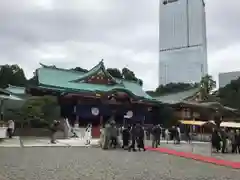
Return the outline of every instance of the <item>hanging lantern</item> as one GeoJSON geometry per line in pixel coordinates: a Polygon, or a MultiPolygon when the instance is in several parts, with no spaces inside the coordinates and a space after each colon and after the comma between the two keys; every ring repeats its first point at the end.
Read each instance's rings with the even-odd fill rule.
{"type": "Polygon", "coordinates": [[[99,114],[99,109],[95,107],[91,108],[91,111],[94,116],[98,116],[99,114]]]}

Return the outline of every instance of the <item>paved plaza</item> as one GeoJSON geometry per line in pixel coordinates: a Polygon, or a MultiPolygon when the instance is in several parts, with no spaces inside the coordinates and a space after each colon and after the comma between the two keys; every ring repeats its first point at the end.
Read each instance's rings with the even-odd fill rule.
{"type": "MultiPolygon", "coordinates": [[[[54,144],[50,143],[50,139],[45,137],[37,137],[39,138],[33,137],[23,137],[22,140],[22,144],[20,143],[20,139],[19,137],[15,137],[12,139],[5,139],[4,141],[0,142],[0,147],[19,147],[19,148],[23,146],[24,147],[84,147],[89,146],[91,145],[86,145],[86,140],[82,138],[78,138],[62,139],[58,139],[56,142],[58,143],[54,144]]],[[[92,147],[97,145],[99,140],[98,139],[93,139],[91,142],[92,147]]]]}
{"type": "Polygon", "coordinates": [[[129,152],[121,150],[112,150],[104,151],[99,148],[67,147],[53,147],[49,148],[43,147],[35,147],[31,148],[0,148],[0,179],[3,180],[114,180],[160,180],[158,179],[167,180],[222,180],[238,180],[240,175],[240,171],[228,168],[181,158],[155,152],[129,152]]]}
{"type": "MultiPolygon", "coordinates": [[[[180,145],[175,145],[171,140],[167,145],[167,141],[161,141],[161,145],[158,147],[162,147],[182,152],[190,152],[195,154],[199,154],[205,156],[209,156],[217,158],[231,161],[240,162],[240,155],[236,154],[231,154],[211,153],[211,147],[210,143],[206,142],[203,142],[195,141],[191,144],[189,144],[184,141],[182,141],[180,145]]],[[[62,139],[57,140],[57,144],[51,144],[49,139],[47,138],[37,138],[32,137],[28,138],[23,138],[22,143],[23,147],[87,147],[92,146],[96,147],[99,143],[99,139],[94,139],[92,140],[90,145],[85,145],[85,140],[80,138],[62,139]]],[[[3,147],[7,148],[8,147],[21,147],[19,137],[15,137],[12,139],[7,139],[2,142],[0,142],[0,148],[3,147]]],[[[145,141],[145,145],[147,146],[151,146],[151,141],[145,141]]]]}
{"type": "MultiPolygon", "coordinates": [[[[220,153],[212,153],[211,148],[211,143],[205,142],[194,142],[190,144],[189,144],[184,141],[181,142],[181,144],[177,145],[172,142],[172,141],[167,144],[166,141],[163,141],[159,147],[163,147],[166,148],[171,149],[182,152],[189,152],[200,155],[213,157],[219,159],[227,160],[236,162],[240,162],[240,154],[234,154],[228,153],[224,154],[220,153]]],[[[149,146],[151,146],[151,141],[146,141],[146,145],[149,146]]]]}

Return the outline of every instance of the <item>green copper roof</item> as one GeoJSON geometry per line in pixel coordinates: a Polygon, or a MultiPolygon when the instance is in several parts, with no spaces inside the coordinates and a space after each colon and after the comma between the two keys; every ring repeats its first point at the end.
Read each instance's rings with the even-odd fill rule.
{"type": "Polygon", "coordinates": [[[91,69],[90,68],[89,72],[85,73],[79,78],[73,81],[74,82],[80,82],[89,77],[94,75],[95,74],[99,72],[101,72],[106,76],[112,79],[115,83],[120,85],[121,83],[122,85],[122,80],[119,80],[113,77],[107,72],[103,62],[103,61],[103,60],[99,62],[101,63],[99,63],[91,69]]]}
{"type": "Polygon", "coordinates": [[[10,86],[4,89],[14,94],[19,95],[24,95],[25,93],[25,87],[21,87],[9,85],[10,86]]]}
{"type": "Polygon", "coordinates": [[[43,67],[38,69],[37,72],[38,77],[39,85],[43,87],[45,86],[59,88],[59,90],[67,89],[71,89],[75,91],[100,91],[104,92],[111,91],[116,89],[129,92],[136,96],[149,99],[153,99],[152,97],[145,93],[140,85],[135,82],[122,80],[121,79],[117,79],[111,76],[106,70],[103,61],[101,61],[98,65],[94,66],[90,71],[86,73],[70,70],[61,69],[50,66],[47,66],[43,65],[43,67]],[[93,84],[84,82],[85,79],[96,74],[101,71],[103,72],[105,76],[112,79],[115,83],[112,85],[93,84]]]}
{"type": "Polygon", "coordinates": [[[14,95],[0,95],[0,99],[9,100],[14,100],[18,101],[19,100],[24,100],[22,99],[21,98],[14,95]]]}
{"type": "Polygon", "coordinates": [[[187,98],[194,95],[195,94],[200,90],[197,88],[193,88],[195,89],[191,89],[186,91],[175,93],[173,93],[161,96],[156,97],[154,97],[158,100],[167,104],[173,104],[178,103],[183,101],[187,98]]]}

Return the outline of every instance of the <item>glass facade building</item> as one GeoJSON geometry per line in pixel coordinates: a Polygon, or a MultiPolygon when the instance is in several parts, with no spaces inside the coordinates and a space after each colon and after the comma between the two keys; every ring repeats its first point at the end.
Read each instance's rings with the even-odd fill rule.
{"type": "Polygon", "coordinates": [[[207,56],[206,24],[205,9],[205,4],[203,0],[160,0],[159,45],[159,84],[165,85],[163,84],[182,82],[188,83],[199,82],[202,76],[208,73],[207,56]]]}

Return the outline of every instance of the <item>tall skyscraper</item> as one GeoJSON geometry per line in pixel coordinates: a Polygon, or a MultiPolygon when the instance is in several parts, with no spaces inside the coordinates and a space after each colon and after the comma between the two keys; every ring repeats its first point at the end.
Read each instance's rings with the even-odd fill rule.
{"type": "Polygon", "coordinates": [[[207,56],[206,24],[205,9],[205,4],[203,0],[160,0],[159,45],[159,84],[164,85],[173,82],[173,83],[182,82],[188,83],[199,82],[202,76],[208,73],[207,56]]]}

